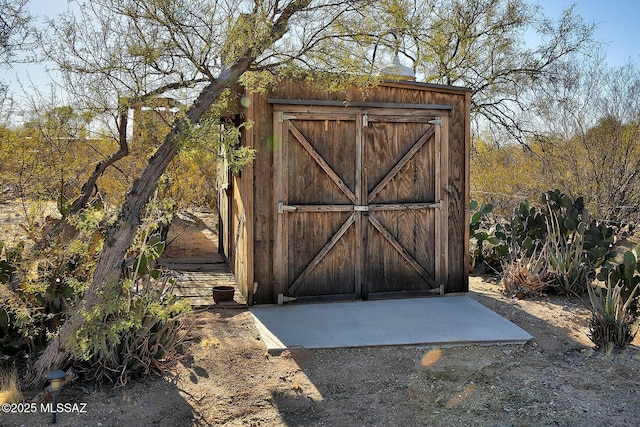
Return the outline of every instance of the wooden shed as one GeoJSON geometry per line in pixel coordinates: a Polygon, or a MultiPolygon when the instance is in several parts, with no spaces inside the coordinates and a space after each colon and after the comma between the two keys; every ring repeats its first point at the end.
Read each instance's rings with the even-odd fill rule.
{"type": "Polygon", "coordinates": [[[468,291],[468,227],[470,126],[469,119],[470,92],[463,88],[411,82],[386,82],[364,94],[358,89],[340,93],[312,90],[300,83],[291,82],[267,94],[245,94],[246,116],[254,125],[243,133],[241,143],[256,150],[255,162],[238,173],[223,172],[220,184],[220,249],[227,259],[236,277],[238,285],[250,304],[295,300],[365,299],[463,292],[468,291]]]}

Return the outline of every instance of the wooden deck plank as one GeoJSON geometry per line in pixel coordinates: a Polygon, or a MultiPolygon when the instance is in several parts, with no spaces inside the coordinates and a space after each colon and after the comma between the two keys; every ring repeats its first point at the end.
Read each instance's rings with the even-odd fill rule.
{"type": "Polygon", "coordinates": [[[170,269],[175,272],[176,281],[173,292],[178,297],[187,299],[193,307],[241,308],[246,306],[246,301],[244,297],[237,287],[236,280],[226,264],[222,263],[203,262],[201,258],[185,258],[175,259],[164,258],[160,264],[170,269]],[[216,286],[231,286],[236,287],[234,297],[234,301],[227,302],[215,303],[213,299],[213,288],[216,286]],[[173,262],[178,259],[181,262],[173,262]]]}
{"type": "Polygon", "coordinates": [[[210,272],[214,272],[225,273],[229,271],[229,267],[224,264],[210,264],[194,263],[192,264],[176,264],[166,265],[164,266],[174,271],[187,272],[201,272],[205,273],[210,272]]]}
{"type": "Polygon", "coordinates": [[[197,264],[201,263],[212,264],[224,264],[224,258],[219,254],[212,254],[208,256],[190,257],[161,257],[157,260],[161,265],[182,264],[197,264]]]}

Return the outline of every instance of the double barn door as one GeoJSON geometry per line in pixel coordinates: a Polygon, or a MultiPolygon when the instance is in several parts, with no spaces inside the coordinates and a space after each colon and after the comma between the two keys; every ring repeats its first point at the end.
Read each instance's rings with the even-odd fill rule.
{"type": "Polygon", "coordinates": [[[425,110],[304,107],[278,105],[274,114],[274,136],[275,188],[277,228],[274,243],[274,271],[277,293],[292,297],[363,299],[404,294],[443,293],[446,281],[447,209],[446,177],[447,153],[447,117],[438,112],[425,110]]]}

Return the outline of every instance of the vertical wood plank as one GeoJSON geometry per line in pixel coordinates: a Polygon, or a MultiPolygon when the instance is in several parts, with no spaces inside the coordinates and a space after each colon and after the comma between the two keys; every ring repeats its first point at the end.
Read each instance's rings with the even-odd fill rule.
{"type": "Polygon", "coordinates": [[[465,100],[465,96],[454,96],[452,100],[453,109],[448,119],[448,168],[448,197],[448,250],[447,254],[448,276],[448,291],[456,291],[460,292],[468,290],[468,283],[465,279],[468,266],[464,264],[467,257],[465,253],[467,230],[469,226],[465,219],[467,208],[465,182],[466,165],[468,160],[468,155],[465,151],[465,131],[467,122],[465,100]]]}
{"type": "Polygon", "coordinates": [[[256,157],[252,163],[253,187],[253,241],[253,254],[252,267],[254,279],[254,283],[248,283],[250,292],[245,296],[249,304],[272,303],[274,277],[273,273],[274,245],[273,236],[275,235],[276,223],[275,211],[273,208],[274,202],[273,121],[273,106],[268,103],[266,94],[255,93],[245,93],[249,100],[249,107],[246,111],[248,121],[252,121],[255,125],[246,131],[253,142],[251,146],[256,150],[256,157]],[[249,293],[253,296],[251,300],[249,293]]]}
{"type": "MultiPolygon", "coordinates": [[[[246,190],[246,204],[245,208],[246,228],[246,280],[243,285],[244,289],[242,293],[246,298],[249,305],[253,305],[254,281],[254,271],[255,259],[254,244],[255,240],[254,233],[255,224],[254,219],[255,206],[254,193],[255,184],[254,173],[254,164],[252,163],[245,168],[246,172],[245,180],[246,190]]],[[[254,133],[245,129],[244,133],[248,147],[255,149],[254,133]]]]}
{"type": "Polygon", "coordinates": [[[464,116],[465,120],[464,135],[464,153],[465,163],[464,178],[465,198],[463,206],[464,206],[464,224],[466,225],[464,235],[464,242],[463,246],[464,254],[464,272],[463,274],[464,284],[466,288],[465,291],[468,291],[470,258],[469,248],[470,240],[470,229],[468,225],[470,222],[470,153],[471,145],[470,112],[470,101],[471,95],[468,91],[464,96],[464,116]]]}
{"type": "Polygon", "coordinates": [[[285,242],[284,238],[285,232],[284,214],[278,213],[278,203],[285,200],[284,195],[285,178],[283,164],[284,161],[283,156],[284,139],[283,130],[284,124],[278,121],[277,113],[274,110],[273,124],[274,134],[273,138],[274,160],[274,202],[272,207],[275,217],[276,232],[274,238],[274,248],[273,269],[275,282],[272,289],[273,297],[273,301],[277,301],[279,293],[283,293],[284,281],[284,258],[285,242]],[[280,146],[278,151],[278,144],[280,146]]]}
{"type": "Polygon", "coordinates": [[[449,193],[450,189],[449,180],[449,121],[448,117],[444,117],[442,126],[441,137],[442,175],[444,179],[444,186],[442,195],[443,205],[441,216],[440,227],[443,231],[441,234],[441,254],[440,256],[442,265],[441,270],[442,276],[441,285],[445,285],[445,292],[450,291],[449,286],[449,262],[448,258],[449,244],[449,234],[448,230],[449,224],[449,193]]]}
{"type": "MultiPolygon", "coordinates": [[[[363,206],[366,200],[363,193],[367,192],[363,186],[363,149],[363,124],[364,116],[360,114],[356,116],[355,149],[355,204],[359,206],[363,206]]],[[[356,298],[361,298],[362,292],[362,275],[364,267],[365,257],[365,248],[362,244],[363,236],[363,212],[356,212],[355,235],[355,249],[356,253],[355,278],[355,294],[356,298]]]]}
{"type": "MultiPolygon", "coordinates": [[[[435,201],[438,202],[442,200],[442,185],[443,179],[442,160],[442,130],[443,126],[435,124],[433,126],[435,131],[434,136],[434,148],[435,152],[434,159],[434,165],[435,201]]],[[[435,229],[434,246],[435,280],[438,285],[445,283],[445,279],[443,279],[442,264],[442,260],[444,256],[442,241],[442,235],[446,234],[446,230],[442,229],[442,217],[445,210],[441,209],[436,214],[436,220],[434,221],[435,229]]]]}
{"type": "MultiPolygon", "coordinates": [[[[285,119],[281,125],[281,133],[282,143],[280,150],[282,154],[282,186],[281,201],[286,205],[289,201],[289,188],[290,184],[289,175],[289,151],[290,133],[289,128],[290,122],[285,119]]],[[[284,296],[288,294],[289,277],[290,255],[289,247],[290,227],[290,219],[288,213],[277,214],[282,217],[283,228],[282,243],[282,257],[280,260],[282,267],[282,280],[280,283],[280,288],[278,293],[282,293],[284,296]]]]}
{"type": "MultiPolygon", "coordinates": [[[[359,292],[355,295],[365,300],[368,298],[368,269],[367,264],[370,260],[369,254],[368,233],[369,228],[368,213],[361,213],[360,232],[360,238],[358,242],[361,248],[361,257],[359,265],[361,269],[360,278],[360,287],[359,292]]],[[[369,198],[368,191],[368,171],[367,144],[372,143],[367,138],[362,125],[358,131],[359,139],[359,145],[361,154],[360,165],[361,169],[360,180],[360,204],[366,204],[369,198]]]]}

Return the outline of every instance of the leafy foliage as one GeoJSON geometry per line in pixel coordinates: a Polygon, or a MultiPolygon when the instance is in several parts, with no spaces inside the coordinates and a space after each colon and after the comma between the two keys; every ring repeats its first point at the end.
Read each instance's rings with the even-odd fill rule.
{"type": "Polygon", "coordinates": [[[27,0],[0,0],[0,10],[2,11],[0,15],[0,65],[7,63],[15,56],[16,50],[26,43],[26,38],[30,32],[28,25],[31,18],[26,7],[27,0]]]}
{"type": "Polygon", "coordinates": [[[551,188],[555,188],[554,183],[547,179],[548,175],[539,173],[542,167],[541,158],[541,146],[529,142],[528,148],[507,144],[500,145],[492,140],[489,134],[476,135],[471,149],[470,182],[473,198],[481,202],[494,204],[494,213],[503,216],[510,216],[519,206],[522,202],[539,200],[541,194],[551,188]]]}
{"type": "Polygon", "coordinates": [[[507,236],[505,233],[503,224],[496,222],[487,229],[482,227],[487,225],[489,220],[488,216],[493,210],[493,205],[483,203],[479,205],[477,201],[471,201],[470,208],[472,212],[470,220],[470,233],[472,240],[471,258],[472,268],[481,262],[485,262],[491,266],[498,264],[508,253],[508,247],[506,246],[507,236]]]}
{"type": "Polygon", "coordinates": [[[190,305],[186,300],[178,299],[171,294],[174,277],[156,266],[155,262],[166,246],[162,236],[162,227],[170,221],[170,203],[155,198],[150,204],[145,219],[128,257],[124,276],[118,279],[118,285],[101,288],[96,298],[101,302],[90,309],[83,309],[80,314],[84,320],[69,343],[71,357],[83,366],[88,377],[100,382],[106,381],[118,386],[123,385],[131,378],[162,373],[177,356],[177,348],[181,342],[183,324],[179,319],[181,314],[190,311],[190,305]]]}
{"type": "MultiPolygon", "coordinates": [[[[30,27],[31,16],[28,11],[27,5],[28,0],[0,0],[0,68],[4,68],[18,61],[18,52],[28,47],[31,42],[32,31],[30,27]]],[[[0,80],[0,113],[2,113],[5,102],[7,99],[8,86],[4,82],[0,80]]]]}
{"type": "Polygon", "coordinates": [[[0,242],[0,353],[13,356],[27,347],[30,341],[30,333],[33,329],[34,320],[31,315],[29,308],[21,298],[19,292],[14,292],[15,282],[15,275],[21,264],[24,248],[24,242],[19,243],[16,247],[10,248],[0,242]]]}
{"type": "Polygon", "coordinates": [[[628,62],[621,66],[608,66],[602,55],[594,55],[584,61],[570,62],[562,65],[563,72],[560,78],[548,86],[541,86],[537,94],[538,101],[535,109],[549,131],[537,140],[543,154],[540,159],[542,164],[541,172],[567,193],[583,195],[588,202],[587,207],[596,218],[622,224],[637,222],[640,203],[640,161],[640,122],[637,117],[640,110],[640,68],[634,62],[628,62]]]}
{"type": "Polygon", "coordinates": [[[554,65],[570,60],[581,51],[591,51],[593,47],[592,36],[594,25],[585,23],[571,8],[566,9],[556,21],[545,17],[539,7],[522,0],[437,0],[426,2],[393,1],[389,4],[390,26],[399,38],[386,41],[390,49],[397,45],[401,53],[414,60],[416,71],[425,75],[427,82],[451,84],[472,88],[471,102],[472,114],[490,127],[498,128],[509,137],[525,142],[527,135],[540,133],[539,124],[531,120],[528,107],[536,101],[535,92],[544,82],[557,80],[562,70],[554,65]],[[524,42],[524,35],[534,31],[541,41],[536,47],[524,42]]]}
{"type": "Polygon", "coordinates": [[[74,221],[74,238],[64,242],[55,243],[39,252],[35,251],[31,245],[27,251],[24,240],[11,249],[6,247],[1,262],[3,273],[0,282],[3,297],[0,306],[0,331],[4,342],[1,349],[3,353],[14,356],[21,352],[32,353],[43,346],[46,342],[50,333],[54,333],[64,320],[65,312],[74,305],[84,292],[95,266],[95,259],[102,246],[102,237],[99,229],[103,225],[104,213],[101,209],[95,207],[84,211],[74,221]]]}
{"type": "MultiPolygon", "coordinates": [[[[179,314],[190,310],[189,304],[171,295],[173,279],[154,265],[164,248],[160,226],[171,218],[166,209],[172,205],[156,201],[151,206],[145,224],[130,253],[130,261],[119,286],[104,289],[100,296],[102,303],[84,314],[84,325],[76,331],[70,362],[79,363],[88,378],[122,385],[130,378],[161,372],[174,359],[183,332],[179,314]]],[[[92,276],[98,256],[103,246],[103,234],[111,219],[109,213],[98,203],[70,219],[68,227],[72,229],[48,247],[34,253],[32,245],[26,250],[23,242],[14,247],[0,246],[0,351],[11,359],[27,354],[32,356],[46,345],[51,336],[57,332],[71,311],[78,309],[92,276]]]]}
{"type": "Polygon", "coordinates": [[[177,349],[184,336],[183,325],[178,315],[190,311],[189,303],[169,294],[172,278],[165,276],[154,282],[154,286],[146,287],[139,293],[132,292],[132,281],[124,282],[122,294],[112,295],[106,293],[100,296],[102,304],[96,306],[93,311],[83,313],[85,320],[83,327],[78,330],[72,343],[72,356],[85,370],[88,378],[92,378],[101,383],[107,381],[117,386],[126,384],[129,378],[136,378],[165,372],[167,365],[173,362],[177,356],[177,349]]]}

